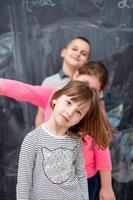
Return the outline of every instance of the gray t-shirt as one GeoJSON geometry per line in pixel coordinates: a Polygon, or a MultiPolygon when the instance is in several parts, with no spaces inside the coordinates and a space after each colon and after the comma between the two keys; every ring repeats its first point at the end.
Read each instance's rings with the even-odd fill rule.
{"type": "Polygon", "coordinates": [[[17,190],[17,200],[88,200],[88,196],[87,181],[84,164],[83,151],[83,145],[80,139],[73,138],[69,136],[56,136],[51,133],[46,129],[44,124],[38,128],[27,134],[22,144],[21,149],[19,161],[18,175],[17,190]]]}
{"type": "Polygon", "coordinates": [[[60,88],[64,87],[69,81],[70,80],[69,77],[65,76],[61,76],[60,72],[55,74],[51,76],[50,76],[45,79],[44,80],[42,84],[43,85],[51,86],[55,87],[60,88]]]}

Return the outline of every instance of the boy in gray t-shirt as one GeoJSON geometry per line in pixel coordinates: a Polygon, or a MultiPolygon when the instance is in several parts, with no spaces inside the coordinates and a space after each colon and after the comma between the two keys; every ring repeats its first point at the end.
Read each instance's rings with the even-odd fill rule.
{"type": "MultiPolygon", "coordinates": [[[[63,59],[62,69],[58,73],[48,77],[43,81],[43,85],[53,86],[59,88],[64,87],[62,86],[66,85],[73,75],[75,71],[83,66],[88,60],[90,54],[91,48],[91,44],[86,38],[82,37],[76,37],[70,41],[66,46],[66,47],[62,49],[61,54],[61,56],[63,59]]],[[[35,126],[37,127],[44,122],[44,111],[43,109],[39,107],[36,117],[35,122],[35,126]]]]}

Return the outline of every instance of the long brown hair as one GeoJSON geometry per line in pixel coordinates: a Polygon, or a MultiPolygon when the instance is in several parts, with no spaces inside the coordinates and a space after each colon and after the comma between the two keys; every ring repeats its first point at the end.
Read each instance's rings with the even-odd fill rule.
{"type": "Polygon", "coordinates": [[[99,97],[95,91],[89,87],[86,83],[79,81],[70,81],[68,84],[61,89],[56,92],[53,96],[51,100],[51,103],[52,109],[54,105],[52,104],[53,100],[58,98],[63,95],[66,95],[70,97],[72,101],[79,102],[82,104],[89,103],[90,101],[90,108],[89,108],[87,113],[81,121],[77,124],[72,127],[69,128],[68,133],[72,136],[76,136],[80,137],[85,138],[86,135],[90,135],[92,136],[94,141],[93,145],[97,144],[99,146],[103,148],[107,147],[109,143],[110,137],[113,134],[114,130],[109,121],[107,116],[102,109],[100,104],[99,97]],[[83,132],[82,133],[82,134],[79,133],[83,132]]]}

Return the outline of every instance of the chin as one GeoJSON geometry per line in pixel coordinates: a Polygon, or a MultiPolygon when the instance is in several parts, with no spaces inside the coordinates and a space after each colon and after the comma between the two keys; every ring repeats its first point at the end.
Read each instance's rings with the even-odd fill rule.
{"type": "Polygon", "coordinates": [[[81,68],[81,66],[79,66],[75,64],[76,65],[71,65],[71,67],[75,70],[77,70],[81,68]]]}

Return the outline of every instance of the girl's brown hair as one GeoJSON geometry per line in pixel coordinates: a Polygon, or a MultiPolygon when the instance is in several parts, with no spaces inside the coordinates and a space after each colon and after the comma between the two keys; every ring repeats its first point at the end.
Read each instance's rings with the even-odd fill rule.
{"type": "Polygon", "coordinates": [[[88,62],[82,67],[78,70],[80,75],[84,74],[91,75],[95,75],[98,79],[101,85],[101,90],[104,90],[108,82],[108,71],[105,65],[100,61],[90,61],[88,62]]]}
{"type": "Polygon", "coordinates": [[[53,100],[58,98],[63,95],[67,95],[67,96],[71,97],[71,100],[76,102],[80,102],[81,104],[90,103],[90,108],[89,108],[87,113],[83,119],[77,124],[72,127],[69,128],[68,133],[72,136],[76,136],[80,137],[85,138],[86,135],[91,135],[93,138],[94,142],[93,143],[93,147],[96,143],[99,147],[106,148],[109,144],[110,136],[113,134],[114,130],[109,121],[106,114],[105,113],[101,107],[100,104],[99,98],[97,94],[94,90],[90,89],[88,85],[86,83],[79,81],[70,81],[68,84],[61,89],[56,92],[53,96],[51,100],[51,105],[53,109],[54,105],[52,104],[53,100]]]}

